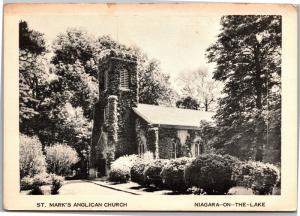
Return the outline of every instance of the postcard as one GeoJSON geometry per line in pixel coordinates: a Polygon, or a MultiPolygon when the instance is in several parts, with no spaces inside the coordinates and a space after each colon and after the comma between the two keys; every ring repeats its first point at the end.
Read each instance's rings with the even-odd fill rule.
{"type": "Polygon", "coordinates": [[[71,211],[296,211],[297,206],[297,6],[278,4],[165,3],[145,4],[18,4],[4,5],[4,200],[4,208],[8,210],[71,211]]]}

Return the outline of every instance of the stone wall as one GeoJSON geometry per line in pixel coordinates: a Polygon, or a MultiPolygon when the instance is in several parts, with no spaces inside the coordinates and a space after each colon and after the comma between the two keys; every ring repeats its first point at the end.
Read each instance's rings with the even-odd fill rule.
{"type": "Polygon", "coordinates": [[[137,65],[136,56],[126,55],[112,51],[109,54],[100,60],[98,77],[99,81],[99,97],[98,101],[95,105],[94,114],[94,124],[91,144],[90,161],[90,166],[93,174],[99,167],[98,161],[104,161],[101,159],[106,159],[106,163],[122,155],[135,153],[137,147],[135,131],[135,122],[133,115],[132,107],[136,106],[138,102],[138,88],[137,65]],[[120,88],[120,71],[127,70],[129,84],[127,89],[120,88]],[[103,132],[108,138],[103,140],[103,132]]]}
{"type": "Polygon", "coordinates": [[[185,130],[173,128],[161,128],[163,127],[159,128],[159,158],[163,158],[167,159],[175,156],[171,153],[173,152],[173,147],[172,143],[176,141],[176,157],[182,157],[184,156],[189,157],[193,156],[191,151],[192,145],[195,139],[198,135],[198,131],[192,130],[185,130]]]}

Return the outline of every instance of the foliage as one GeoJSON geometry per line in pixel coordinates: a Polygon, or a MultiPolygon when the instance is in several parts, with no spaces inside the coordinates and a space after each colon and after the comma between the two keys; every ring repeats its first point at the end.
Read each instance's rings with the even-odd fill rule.
{"type": "Polygon", "coordinates": [[[55,138],[52,138],[52,142],[60,142],[67,141],[67,144],[76,149],[79,154],[84,150],[86,150],[89,144],[92,131],[92,122],[87,119],[84,115],[82,107],[73,107],[70,102],[66,102],[61,105],[59,105],[56,109],[51,112],[49,117],[55,122],[57,123],[55,127],[56,127],[56,134],[55,138]]]}
{"type": "Polygon", "coordinates": [[[35,54],[40,54],[46,51],[46,47],[44,38],[42,33],[29,29],[28,25],[26,21],[20,21],[19,24],[19,48],[22,50],[26,50],[35,54]]]}
{"type": "MultiPolygon", "coordinates": [[[[281,91],[281,49],[282,33],[281,31],[282,21],[280,16],[254,16],[250,15],[244,16],[230,16],[221,17],[221,31],[216,42],[209,47],[207,51],[207,55],[209,62],[217,63],[213,78],[224,83],[223,93],[224,97],[219,100],[219,108],[216,115],[216,120],[218,132],[218,140],[214,145],[223,153],[229,153],[246,159],[250,158],[261,161],[263,160],[263,148],[266,143],[267,134],[272,132],[274,136],[274,140],[280,140],[280,129],[281,91]],[[273,125],[269,128],[270,123],[273,125]]],[[[276,145],[276,149],[280,143],[272,142],[267,145],[276,145]]]]}
{"type": "Polygon", "coordinates": [[[205,145],[205,152],[207,153],[211,153],[215,152],[214,145],[214,144],[216,141],[216,137],[218,136],[216,127],[214,125],[212,122],[204,121],[206,120],[201,120],[200,123],[198,134],[200,134],[201,138],[205,145]]]}
{"type": "Polygon", "coordinates": [[[32,194],[42,194],[40,187],[44,185],[51,184],[51,180],[46,172],[42,172],[44,173],[40,173],[33,176],[26,176],[22,178],[21,177],[20,185],[20,189],[23,190],[32,190],[32,194]]]}
{"type": "Polygon", "coordinates": [[[42,150],[42,146],[38,138],[36,137],[31,137],[21,134],[20,137],[20,145],[19,150],[20,160],[19,158],[20,166],[20,176],[21,180],[24,176],[31,177],[37,174],[42,173],[46,171],[46,164],[45,157],[43,154],[42,150]]]}
{"type": "Polygon", "coordinates": [[[139,91],[139,101],[140,103],[160,105],[170,106],[174,106],[177,97],[178,97],[174,90],[172,89],[170,81],[170,76],[162,72],[159,65],[159,62],[155,60],[151,60],[145,64],[143,64],[139,61],[144,61],[140,58],[148,58],[143,54],[137,53],[143,56],[138,56],[138,63],[139,91]]]}
{"type": "Polygon", "coordinates": [[[116,144],[118,140],[117,141],[118,135],[118,121],[117,104],[117,100],[118,100],[117,96],[112,95],[108,97],[108,108],[109,112],[107,117],[108,131],[109,131],[111,135],[112,133],[111,137],[110,137],[113,144],[116,144]]]}
{"type": "Polygon", "coordinates": [[[154,158],[154,156],[152,152],[148,151],[147,151],[141,155],[141,159],[145,161],[149,161],[148,162],[153,160],[154,158]]]}
{"type": "MultiPolygon", "coordinates": [[[[76,149],[78,156],[83,160],[87,160],[84,152],[88,152],[92,132],[93,116],[93,111],[98,95],[98,83],[97,76],[98,72],[95,43],[95,39],[85,31],[81,29],[71,28],[58,35],[52,44],[53,55],[51,59],[52,71],[56,78],[51,82],[51,88],[52,92],[51,99],[55,105],[51,107],[49,114],[49,119],[50,123],[48,127],[44,129],[45,137],[48,146],[54,143],[64,143],[76,149]]],[[[81,166],[85,167],[84,163],[79,163],[75,166],[81,166]]]]}
{"type": "Polygon", "coordinates": [[[220,82],[212,79],[206,68],[201,67],[196,70],[191,71],[187,71],[180,73],[177,79],[177,82],[181,89],[181,94],[183,95],[183,99],[178,102],[178,106],[183,106],[183,108],[196,109],[201,109],[207,111],[211,111],[215,109],[217,100],[216,100],[220,95],[220,82]]]}
{"type": "Polygon", "coordinates": [[[143,176],[145,183],[146,186],[154,185],[157,187],[163,187],[163,183],[160,174],[163,168],[168,162],[168,160],[162,159],[156,159],[152,161],[144,168],[143,176]]]}
{"type": "Polygon", "coordinates": [[[32,176],[34,177],[26,176],[21,179],[20,186],[21,190],[32,190],[31,194],[42,194],[42,192],[40,189],[41,186],[46,185],[50,185],[51,183],[51,194],[56,194],[59,192],[58,191],[63,184],[64,179],[62,176],[58,176],[54,174],[50,174],[50,175],[45,172],[32,176]]]}
{"type": "Polygon", "coordinates": [[[186,97],[185,97],[181,99],[176,102],[176,107],[186,109],[191,109],[198,110],[200,106],[198,102],[196,102],[198,101],[189,96],[188,96],[186,97]]]}
{"type": "Polygon", "coordinates": [[[152,127],[148,129],[147,134],[147,142],[148,150],[152,152],[154,152],[155,156],[159,155],[158,154],[158,128],[156,127],[152,127]]]}
{"type": "Polygon", "coordinates": [[[204,154],[199,156],[189,164],[185,168],[184,172],[184,176],[186,183],[188,187],[197,187],[202,189],[208,194],[224,194],[228,192],[228,191],[235,183],[231,178],[233,166],[238,163],[237,159],[231,156],[227,155],[221,156],[223,155],[211,154],[204,154]]]}
{"type": "Polygon", "coordinates": [[[78,62],[83,66],[86,73],[95,77],[97,77],[97,63],[95,55],[97,51],[96,48],[96,39],[83,29],[77,28],[68,28],[65,33],[60,33],[56,38],[52,45],[54,55],[51,62],[55,65],[62,63],[66,65],[72,65],[76,63],[74,62],[78,62]]]}
{"type": "Polygon", "coordinates": [[[138,160],[138,156],[136,155],[128,155],[130,156],[125,155],[125,156],[120,157],[113,162],[112,161],[111,168],[109,175],[109,179],[114,182],[122,183],[127,182],[130,178],[130,171],[135,161],[138,160]]]}
{"type": "Polygon", "coordinates": [[[29,176],[24,176],[26,177],[22,177],[20,180],[20,189],[23,190],[28,190],[32,189],[33,182],[33,178],[29,176]]]}
{"type": "Polygon", "coordinates": [[[47,165],[48,171],[51,173],[56,173],[54,174],[65,176],[69,174],[71,170],[71,165],[76,164],[79,160],[78,155],[74,148],[64,144],[56,144],[52,146],[50,146],[45,148],[47,165]]]}
{"type": "Polygon", "coordinates": [[[193,158],[181,157],[183,158],[178,158],[170,160],[170,162],[165,165],[162,170],[160,174],[162,178],[162,180],[165,186],[169,189],[174,190],[172,191],[184,192],[187,190],[187,186],[185,182],[184,175],[184,171],[186,164],[191,162],[193,158]]]}
{"type": "Polygon", "coordinates": [[[64,181],[64,177],[53,174],[50,174],[49,177],[51,181],[52,186],[51,187],[51,194],[58,194],[59,189],[62,187],[64,181]]]}
{"type": "Polygon", "coordinates": [[[139,158],[134,162],[130,170],[131,180],[132,181],[137,183],[141,185],[141,186],[145,186],[146,184],[144,178],[144,170],[147,165],[153,160],[153,153],[149,152],[146,152],[139,158]]]}
{"type": "Polygon", "coordinates": [[[45,55],[47,51],[45,40],[43,34],[29,28],[27,22],[21,20],[19,23],[19,110],[20,132],[30,135],[35,135],[39,136],[39,131],[41,128],[38,124],[42,118],[47,116],[43,114],[46,113],[51,103],[49,100],[49,81],[52,77],[48,69],[45,55]]]}
{"type": "Polygon", "coordinates": [[[145,182],[143,173],[145,168],[148,164],[148,162],[141,160],[137,160],[133,165],[130,171],[131,179],[132,182],[135,182],[141,185],[141,186],[145,186],[145,182]]]}
{"type": "Polygon", "coordinates": [[[249,188],[251,188],[256,194],[263,195],[272,194],[272,191],[275,186],[278,182],[280,178],[280,173],[279,169],[275,166],[271,164],[259,162],[252,161],[248,161],[242,163],[234,169],[233,176],[233,177],[237,183],[237,185],[242,186],[249,188]]]}

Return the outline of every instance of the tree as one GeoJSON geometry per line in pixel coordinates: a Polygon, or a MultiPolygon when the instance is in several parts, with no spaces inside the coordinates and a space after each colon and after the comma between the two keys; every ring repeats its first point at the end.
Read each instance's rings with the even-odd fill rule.
{"type": "Polygon", "coordinates": [[[192,71],[187,71],[180,73],[177,79],[178,86],[181,86],[181,94],[185,97],[191,97],[195,99],[199,105],[199,109],[203,109],[206,111],[211,111],[215,109],[217,100],[220,94],[220,82],[212,79],[208,72],[206,68],[201,67],[196,70],[192,71]]]}
{"type": "Polygon", "coordinates": [[[74,62],[79,62],[83,66],[86,73],[97,78],[98,70],[97,63],[97,59],[96,52],[97,54],[96,45],[96,39],[86,31],[84,29],[74,28],[68,28],[65,33],[60,33],[53,42],[52,46],[53,50],[53,56],[51,62],[55,65],[63,64],[68,65],[76,64],[74,62]]]}
{"type": "Polygon", "coordinates": [[[151,60],[148,62],[146,62],[146,65],[139,67],[138,73],[139,79],[139,102],[141,103],[159,105],[174,106],[177,96],[175,92],[171,86],[170,80],[170,76],[160,71],[159,63],[155,60],[151,60]]]}
{"type": "Polygon", "coordinates": [[[176,103],[176,107],[181,108],[187,109],[191,109],[198,110],[200,105],[198,103],[196,100],[189,96],[184,98],[183,98],[177,101],[176,103]]]}
{"type": "MultiPolygon", "coordinates": [[[[224,151],[244,157],[251,157],[254,151],[254,159],[261,161],[264,153],[263,150],[268,141],[268,134],[272,128],[269,127],[270,117],[275,115],[277,119],[280,118],[279,112],[280,108],[280,92],[281,86],[280,82],[281,72],[281,16],[225,16],[221,18],[221,31],[216,42],[207,49],[207,56],[210,62],[215,62],[217,65],[213,78],[224,83],[223,92],[225,96],[219,102],[219,108],[216,115],[217,126],[219,131],[219,142],[215,145],[224,151]]],[[[279,124],[280,120],[277,122],[272,124],[279,124]]]]}
{"type": "Polygon", "coordinates": [[[19,100],[20,132],[27,134],[34,134],[39,136],[40,126],[39,124],[51,105],[51,100],[49,100],[50,94],[49,82],[52,78],[47,65],[46,53],[47,53],[46,43],[42,33],[33,30],[29,28],[27,22],[23,21],[20,21],[19,26],[19,100]]]}
{"type": "Polygon", "coordinates": [[[52,46],[54,54],[51,61],[54,65],[55,69],[54,73],[57,75],[56,86],[56,90],[60,93],[56,100],[63,100],[71,103],[75,107],[82,107],[84,112],[84,116],[91,120],[93,116],[93,107],[97,99],[98,91],[98,71],[96,49],[96,39],[83,30],[75,28],[70,28],[64,33],[59,34],[53,42],[52,46]]]}

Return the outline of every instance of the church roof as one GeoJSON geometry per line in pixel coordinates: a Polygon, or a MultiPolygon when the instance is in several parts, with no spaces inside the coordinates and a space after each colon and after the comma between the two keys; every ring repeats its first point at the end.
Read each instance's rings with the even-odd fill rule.
{"type": "Polygon", "coordinates": [[[210,121],[211,123],[214,112],[209,112],[196,110],[176,108],[144,104],[138,104],[138,106],[133,108],[133,111],[139,116],[147,122],[151,124],[158,125],[164,127],[176,128],[189,129],[195,129],[199,128],[201,120],[210,121]]]}

